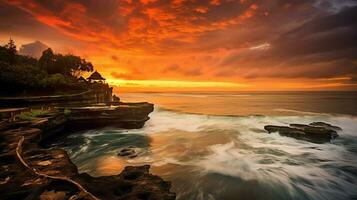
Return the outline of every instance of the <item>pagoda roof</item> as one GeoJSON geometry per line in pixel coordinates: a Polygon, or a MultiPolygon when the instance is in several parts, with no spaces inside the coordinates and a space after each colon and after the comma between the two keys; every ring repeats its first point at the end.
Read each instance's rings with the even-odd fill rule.
{"type": "Polygon", "coordinates": [[[86,80],[82,75],[80,78],[77,79],[81,81],[86,81],[86,80]]]}
{"type": "Polygon", "coordinates": [[[92,73],[87,79],[92,80],[105,80],[105,78],[103,78],[101,74],[98,72],[96,71],[92,73]]]}

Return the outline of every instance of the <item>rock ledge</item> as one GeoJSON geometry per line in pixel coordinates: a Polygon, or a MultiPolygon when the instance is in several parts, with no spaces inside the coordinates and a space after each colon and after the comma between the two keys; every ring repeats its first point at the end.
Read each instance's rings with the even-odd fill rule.
{"type": "Polygon", "coordinates": [[[171,200],[175,199],[175,194],[170,191],[170,182],[165,181],[158,176],[153,175],[149,173],[150,165],[138,166],[128,166],[119,175],[99,177],[93,177],[85,173],[79,174],[77,168],[71,161],[65,150],[61,149],[44,149],[39,144],[44,138],[53,137],[53,130],[57,131],[61,130],[64,122],[62,113],[54,113],[44,118],[38,119],[31,121],[24,121],[0,123],[0,199],[6,200],[15,199],[53,199],[57,200],[64,199],[128,199],[156,199],[171,200]]]}
{"type": "Polygon", "coordinates": [[[337,131],[343,130],[341,128],[324,122],[313,122],[308,125],[302,124],[291,124],[288,126],[282,126],[268,125],[264,127],[264,128],[268,133],[277,132],[281,135],[291,137],[308,141],[316,143],[320,143],[329,142],[337,137],[338,137],[337,131]]]}

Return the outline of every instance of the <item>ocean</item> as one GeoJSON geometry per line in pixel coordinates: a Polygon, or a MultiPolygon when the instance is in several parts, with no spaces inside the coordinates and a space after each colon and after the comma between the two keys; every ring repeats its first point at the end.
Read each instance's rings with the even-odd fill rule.
{"type": "Polygon", "coordinates": [[[277,199],[287,200],[292,199],[325,199],[336,200],[357,199],[357,92],[191,92],[187,93],[130,93],[118,94],[122,101],[133,102],[149,101],[155,104],[155,111],[150,114],[150,119],[142,129],[123,129],[108,127],[81,132],[81,134],[72,134],[57,143],[68,151],[72,161],[78,166],[80,172],[86,172],[94,176],[101,176],[117,174],[127,165],[137,165],[150,164],[152,173],[172,182],[172,191],[176,193],[179,200],[196,199],[200,200],[277,199]],[[291,123],[307,123],[322,121],[341,127],[338,138],[328,143],[318,144],[283,136],[276,133],[268,134],[264,131],[264,125],[287,125],[291,123]],[[119,149],[133,145],[140,154],[134,158],[117,157],[119,149]]]}

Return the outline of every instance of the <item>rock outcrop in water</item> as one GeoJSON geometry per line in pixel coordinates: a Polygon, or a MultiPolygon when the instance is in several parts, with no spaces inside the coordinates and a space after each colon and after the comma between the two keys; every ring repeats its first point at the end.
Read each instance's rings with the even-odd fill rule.
{"type": "Polygon", "coordinates": [[[63,107],[59,110],[66,110],[70,113],[68,117],[68,126],[75,129],[88,128],[96,128],[101,126],[105,126],[109,125],[124,128],[140,128],[144,125],[146,121],[150,119],[148,116],[154,109],[154,105],[150,103],[142,102],[144,103],[125,103],[121,102],[117,104],[119,105],[107,106],[73,107],[63,107]]]}
{"type": "Polygon", "coordinates": [[[312,142],[318,143],[329,142],[337,137],[338,137],[337,131],[343,130],[339,127],[335,126],[322,122],[313,122],[308,125],[302,124],[291,124],[288,126],[282,126],[268,125],[264,127],[264,129],[269,132],[267,133],[277,132],[281,135],[291,137],[298,139],[306,140],[312,142]]]}
{"type": "Polygon", "coordinates": [[[319,127],[320,127],[333,130],[336,131],[340,131],[343,129],[337,126],[334,126],[330,124],[323,122],[314,122],[309,124],[310,126],[319,127]]]}
{"type": "Polygon", "coordinates": [[[118,153],[118,156],[124,157],[133,158],[137,157],[139,154],[140,153],[138,149],[139,149],[139,148],[132,146],[127,146],[129,147],[125,147],[121,149],[118,153]]]}
{"type": "Polygon", "coordinates": [[[168,200],[175,199],[175,194],[170,191],[170,183],[157,176],[150,174],[149,171],[150,166],[128,166],[119,174],[114,176],[96,177],[92,177],[85,173],[79,175],[77,167],[70,160],[65,150],[59,149],[44,149],[39,144],[44,138],[51,137],[60,133],[66,121],[62,113],[55,112],[44,115],[40,118],[29,121],[5,122],[0,122],[0,199],[91,199],[166,199],[168,200]]]}

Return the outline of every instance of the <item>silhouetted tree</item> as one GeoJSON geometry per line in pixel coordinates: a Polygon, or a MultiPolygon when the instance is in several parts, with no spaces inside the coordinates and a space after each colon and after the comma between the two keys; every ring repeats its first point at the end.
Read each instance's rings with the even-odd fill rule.
{"type": "Polygon", "coordinates": [[[11,37],[9,40],[9,41],[5,46],[6,49],[8,49],[9,53],[13,55],[16,55],[17,53],[16,46],[14,41],[11,37]]]}
{"type": "Polygon", "coordinates": [[[46,50],[45,50],[39,60],[39,66],[49,74],[55,74],[59,73],[64,75],[67,76],[78,77],[82,74],[81,73],[86,71],[88,72],[93,71],[93,65],[89,62],[88,62],[84,59],[82,59],[78,56],[70,55],[54,54],[52,50],[50,48],[46,50]]]}
{"type": "Polygon", "coordinates": [[[51,48],[46,49],[48,50],[43,51],[42,56],[40,58],[38,62],[41,69],[49,73],[50,73],[49,71],[54,67],[55,61],[55,56],[51,48]]]}
{"type": "Polygon", "coordinates": [[[13,40],[11,38],[6,45],[0,46],[0,95],[26,93],[30,91],[34,92],[39,91],[45,91],[45,93],[52,92],[57,90],[77,89],[84,89],[86,85],[78,83],[76,77],[80,76],[82,72],[88,72],[93,71],[93,65],[80,57],[73,55],[69,55],[55,54],[50,48],[44,51],[43,52],[39,60],[28,56],[18,55],[16,50],[16,46],[13,40]]]}
{"type": "Polygon", "coordinates": [[[16,59],[17,53],[16,46],[14,40],[10,38],[8,43],[5,45],[1,47],[0,52],[0,61],[11,64],[12,65],[16,63],[16,59]]]}

